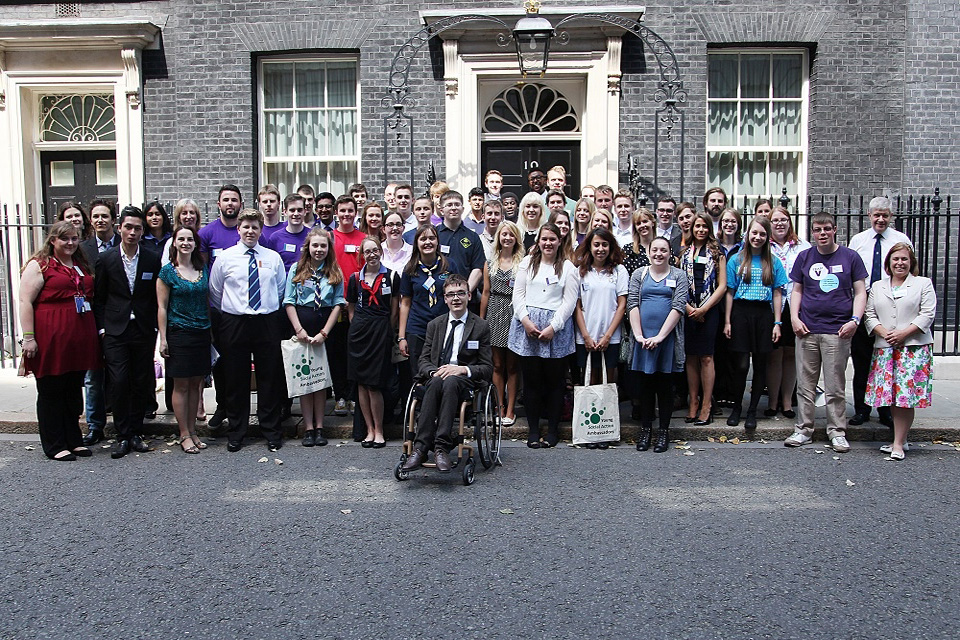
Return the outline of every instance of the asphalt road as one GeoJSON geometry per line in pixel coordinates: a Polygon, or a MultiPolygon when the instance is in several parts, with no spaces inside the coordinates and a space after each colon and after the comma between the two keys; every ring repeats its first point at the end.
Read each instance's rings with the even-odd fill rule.
{"type": "Polygon", "coordinates": [[[221,439],[199,455],[158,451],[114,462],[104,449],[74,463],[49,463],[34,443],[0,442],[3,526],[0,637],[7,638],[717,638],[957,638],[956,615],[960,608],[960,557],[957,532],[959,452],[946,447],[915,448],[902,463],[888,461],[866,442],[841,456],[821,447],[790,451],[780,445],[691,443],[691,456],[676,448],[661,456],[624,446],[603,452],[561,448],[537,451],[507,442],[503,468],[478,472],[475,485],[464,488],[457,475],[419,472],[402,484],[392,478],[399,449],[365,450],[354,444],[310,450],[291,443],[272,456],[260,442],[230,455],[221,439]]]}

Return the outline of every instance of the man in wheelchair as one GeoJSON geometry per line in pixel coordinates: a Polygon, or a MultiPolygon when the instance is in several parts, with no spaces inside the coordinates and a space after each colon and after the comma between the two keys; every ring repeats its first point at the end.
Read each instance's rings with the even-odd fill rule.
{"type": "Polygon", "coordinates": [[[456,418],[464,392],[492,378],[492,360],[488,322],[466,309],[470,298],[468,281],[460,274],[451,274],[444,282],[444,298],[450,313],[435,318],[428,324],[424,346],[419,359],[418,380],[425,384],[421,409],[417,423],[413,452],[402,467],[403,472],[415,470],[425,462],[429,451],[433,449],[437,471],[448,472],[453,468],[448,453],[455,446],[453,424],[456,418]]]}

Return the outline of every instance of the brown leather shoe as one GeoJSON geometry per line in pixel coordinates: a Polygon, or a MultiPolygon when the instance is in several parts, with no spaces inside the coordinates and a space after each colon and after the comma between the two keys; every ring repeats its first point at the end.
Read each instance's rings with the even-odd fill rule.
{"type": "Polygon", "coordinates": [[[403,471],[411,471],[419,468],[426,459],[426,453],[418,449],[414,449],[413,453],[408,457],[402,468],[403,471]]]}
{"type": "Polygon", "coordinates": [[[434,454],[437,471],[445,473],[451,471],[452,465],[448,453],[441,449],[437,449],[434,454]]]}

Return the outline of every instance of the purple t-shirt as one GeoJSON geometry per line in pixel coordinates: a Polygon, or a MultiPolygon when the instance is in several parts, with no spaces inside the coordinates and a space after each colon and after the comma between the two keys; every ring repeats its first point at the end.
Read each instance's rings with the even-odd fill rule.
{"type": "Polygon", "coordinates": [[[832,253],[824,255],[814,246],[798,254],[789,278],[803,287],[799,317],[811,332],[817,334],[836,334],[845,323],[849,322],[853,314],[854,282],[868,278],[868,273],[858,253],[842,245],[832,253]]]}
{"type": "Polygon", "coordinates": [[[268,242],[272,235],[277,232],[286,228],[286,224],[281,220],[277,225],[271,226],[264,226],[262,232],[259,243],[262,246],[268,247],[268,242]]]}
{"type": "Polygon", "coordinates": [[[211,270],[216,259],[222,250],[235,246],[240,240],[238,229],[237,227],[228,228],[224,225],[219,217],[210,222],[201,229],[199,233],[201,247],[201,252],[209,255],[209,266],[211,270]]]}
{"type": "Polygon", "coordinates": [[[261,244],[279,253],[282,259],[284,265],[287,270],[295,263],[299,260],[302,246],[306,237],[309,233],[310,229],[305,227],[299,232],[295,234],[288,231],[286,225],[283,228],[273,233],[266,242],[261,235],[261,244]]]}

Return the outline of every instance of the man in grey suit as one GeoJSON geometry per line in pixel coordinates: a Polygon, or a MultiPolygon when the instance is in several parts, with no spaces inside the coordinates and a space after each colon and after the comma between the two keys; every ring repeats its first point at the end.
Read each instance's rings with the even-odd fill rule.
{"type": "Polygon", "coordinates": [[[461,274],[451,274],[444,283],[444,296],[449,312],[431,321],[427,326],[426,339],[419,361],[419,378],[426,381],[413,452],[404,465],[403,471],[415,470],[425,462],[429,451],[433,449],[437,471],[448,472],[452,467],[448,452],[454,445],[453,426],[460,404],[461,394],[466,390],[474,388],[478,382],[491,379],[492,373],[492,359],[490,343],[490,331],[487,322],[466,309],[470,296],[468,281],[461,274]]]}

